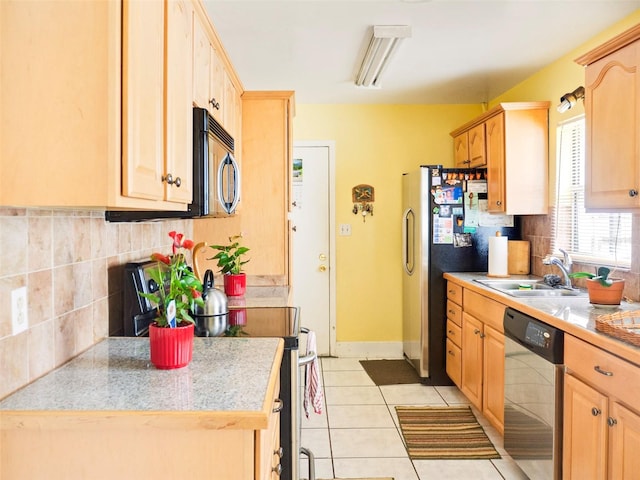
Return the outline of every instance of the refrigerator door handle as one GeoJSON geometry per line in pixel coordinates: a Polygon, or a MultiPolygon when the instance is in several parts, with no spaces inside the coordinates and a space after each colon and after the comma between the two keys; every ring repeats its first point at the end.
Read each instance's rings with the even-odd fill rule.
{"type": "Polygon", "coordinates": [[[403,241],[403,268],[408,275],[412,275],[415,267],[415,214],[410,206],[403,214],[403,225],[402,229],[403,241]]]}

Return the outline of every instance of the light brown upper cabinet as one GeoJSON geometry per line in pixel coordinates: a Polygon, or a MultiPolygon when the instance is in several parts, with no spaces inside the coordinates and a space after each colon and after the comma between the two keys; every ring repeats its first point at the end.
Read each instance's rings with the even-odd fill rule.
{"type": "Polygon", "coordinates": [[[159,209],[164,210],[184,210],[191,200],[192,136],[192,55],[192,0],[168,0],[159,2],[125,0],[104,2],[0,2],[0,69],[12,73],[4,77],[0,88],[0,205],[159,209]]]}
{"type": "Polygon", "coordinates": [[[475,168],[484,167],[486,163],[485,136],[485,127],[483,123],[462,132],[457,131],[450,134],[454,137],[454,146],[455,168],[475,168]]]}
{"type": "Polygon", "coordinates": [[[192,87],[192,69],[190,51],[192,42],[191,7],[189,0],[169,0],[165,2],[152,2],[137,0],[128,0],[123,3],[123,116],[122,134],[123,154],[123,196],[188,204],[192,199],[192,113],[191,109],[192,87]]]}
{"type": "Polygon", "coordinates": [[[238,144],[237,138],[240,134],[241,103],[240,98],[243,89],[213,28],[204,10],[196,8],[194,19],[193,68],[193,102],[196,106],[207,109],[212,116],[232,135],[238,144]]]}
{"type": "Polygon", "coordinates": [[[585,205],[589,210],[622,211],[640,208],[640,101],[640,25],[637,25],[577,59],[577,63],[586,66],[585,73],[586,151],[585,205]]]}
{"type": "MultiPolygon", "coordinates": [[[[468,134],[469,168],[487,168],[488,212],[519,215],[548,213],[548,116],[549,102],[511,102],[499,104],[451,133],[457,153],[456,139],[464,133],[468,134]]],[[[463,167],[456,157],[456,167],[463,167]]]]}

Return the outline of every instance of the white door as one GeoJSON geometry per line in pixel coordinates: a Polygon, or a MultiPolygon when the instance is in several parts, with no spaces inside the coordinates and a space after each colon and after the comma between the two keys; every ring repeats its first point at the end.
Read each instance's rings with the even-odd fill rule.
{"type": "Polygon", "coordinates": [[[292,275],[294,305],[300,307],[301,325],[308,328],[316,333],[318,355],[328,356],[335,352],[335,263],[333,256],[335,244],[333,230],[334,221],[333,194],[333,172],[334,144],[330,142],[295,142],[293,153],[292,206],[291,217],[293,232],[292,275]]]}

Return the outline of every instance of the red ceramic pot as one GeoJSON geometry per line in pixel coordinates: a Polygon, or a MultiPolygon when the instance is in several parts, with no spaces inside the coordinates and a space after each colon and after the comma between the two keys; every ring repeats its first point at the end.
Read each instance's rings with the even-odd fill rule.
{"type": "Polygon", "coordinates": [[[150,352],[151,363],[158,369],[174,369],[183,367],[189,364],[192,359],[193,350],[194,328],[194,324],[190,323],[184,326],[179,326],[175,328],[159,327],[152,323],[149,328],[150,352]]]}
{"type": "Polygon", "coordinates": [[[241,273],[239,274],[224,274],[224,288],[226,296],[243,296],[246,291],[246,273],[241,273]]]}

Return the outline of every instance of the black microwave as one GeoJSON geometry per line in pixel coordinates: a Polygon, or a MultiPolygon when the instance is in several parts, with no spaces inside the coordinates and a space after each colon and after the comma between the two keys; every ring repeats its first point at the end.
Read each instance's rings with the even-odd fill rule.
{"type": "Polygon", "coordinates": [[[109,210],[105,212],[105,220],[112,222],[127,222],[155,220],[173,218],[224,217],[234,215],[240,198],[241,179],[239,166],[234,157],[235,140],[209,113],[206,109],[193,107],[193,200],[186,211],[171,211],[109,210]]]}

